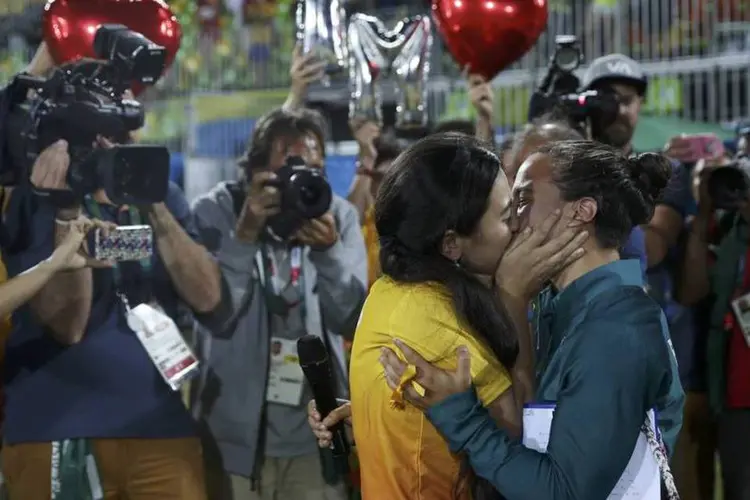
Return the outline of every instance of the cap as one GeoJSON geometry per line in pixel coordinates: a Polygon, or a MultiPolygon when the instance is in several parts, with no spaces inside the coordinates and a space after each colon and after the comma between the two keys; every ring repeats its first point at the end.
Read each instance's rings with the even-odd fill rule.
{"type": "Polygon", "coordinates": [[[597,85],[606,81],[621,81],[635,86],[640,94],[645,95],[647,88],[647,78],[643,71],[641,65],[632,59],[622,54],[611,54],[606,56],[600,57],[594,60],[588,68],[584,76],[583,81],[584,88],[588,90],[597,85]]]}

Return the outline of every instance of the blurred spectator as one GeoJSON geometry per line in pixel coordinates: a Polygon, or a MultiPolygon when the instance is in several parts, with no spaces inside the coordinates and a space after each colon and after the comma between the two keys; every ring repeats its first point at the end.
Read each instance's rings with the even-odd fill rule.
{"type": "MultiPolygon", "coordinates": [[[[706,355],[704,386],[707,398],[697,410],[705,414],[708,404],[710,413],[717,418],[717,443],[721,466],[725,500],[743,500],[750,497],[750,345],[746,340],[744,315],[739,315],[736,305],[748,295],[750,280],[748,223],[750,215],[746,202],[737,204],[732,210],[720,211],[715,209],[707,187],[707,182],[715,166],[708,165],[700,170],[696,180],[698,184],[698,211],[692,222],[686,248],[680,298],[685,305],[699,305],[703,320],[698,346],[706,355]]],[[[708,447],[711,442],[710,427],[695,425],[692,432],[694,441],[704,433],[697,445],[703,445],[702,456],[696,454],[694,460],[703,467],[686,472],[708,476],[708,447]]],[[[692,418],[700,423],[700,413],[693,413],[692,418]]]]}
{"type": "Polygon", "coordinates": [[[197,13],[201,30],[201,37],[216,41],[221,35],[221,19],[224,6],[222,0],[198,0],[198,8],[197,13]]]}

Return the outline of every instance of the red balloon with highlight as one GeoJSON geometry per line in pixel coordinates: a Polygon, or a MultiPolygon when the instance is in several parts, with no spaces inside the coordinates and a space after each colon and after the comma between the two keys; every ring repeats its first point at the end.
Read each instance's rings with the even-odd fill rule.
{"type": "MultiPolygon", "coordinates": [[[[95,58],[93,43],[97,28],[102,24],[122,24],[132,30],[140,33],[155,43],[164,47],[167,54],[165,70],[173,63],[180,45],[182,33],[180,24],[166,3],[161,0],[51,0],[46,4],[43,19],[43,33],[52,57],[57,64],[61,64],[83,58],[95,58]]],[[[133,85],[133,91],[137,96],[143,89],[142,85],[133,85]]]]}
{"type": "Polygon", "coordinates": [[[490,80],[507,67],[521,58],[535,43],[547,25],[548,9],[547,0],[433,0],[432,5],[433,17],[447,47],[455,60],[461,68],[469,67],[470,73],[481,75],[490,80]]]}

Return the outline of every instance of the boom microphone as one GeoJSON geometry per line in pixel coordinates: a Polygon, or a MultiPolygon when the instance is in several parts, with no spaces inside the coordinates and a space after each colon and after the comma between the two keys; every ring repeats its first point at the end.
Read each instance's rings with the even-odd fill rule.
{"type": "MultiPolygon", "coordinates": [[[[316,407],[322,419],[338,407],[335,392],[331,366],[327,350],[322,340],[317,336],[307,335],[300,338],[297,343],[299,363],[311,388],[316,407]]],[[[349,454],[349,446],[344,427],[344,422],[339,422],[330,429],[333,436],[332,441],[332,450],[334,458],[346,458],[349,454]]]]}

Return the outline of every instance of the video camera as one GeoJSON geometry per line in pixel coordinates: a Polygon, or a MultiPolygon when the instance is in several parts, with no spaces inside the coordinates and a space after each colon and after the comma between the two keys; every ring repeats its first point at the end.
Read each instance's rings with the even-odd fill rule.
{"type": "Polygon", "coordinates": [[[707,189],[715,209],[724,210],[736,210],[739,204],[747,201],[750,193],[750,119],[740,124],[737,128],[737,137],[738,151],[734,158],[732,163],[717,168],[710,172],[707,182],[707,189]]]}
{"type": "Polygon", "coordinates": [[[94,51],[98,60],[84,59],[57,68],[48,79],[19,74],[9,86],[10,112],[4,138],[12,168],[4,167],[0,173],[0,182],[7,185],[22,182],[29,178],[33,163],[44,149],[61,139],[67,141],[70,160],[67,179],[70,190],[38,190],[59,207],[74,205],[84,195],[103,187],[112,202],[118,204],[149,204],[163,201],[167,193],[169,177],[169,152],[165,147],[129,144],[131,133],[144,125],[144,110],[139,102],[122,97],[133,83],[152,85],[160,78],[165,66],[166,50],[122,25],[105,24],[98,28],[94,41],[94,51]],[[102,147],[97,141],[100,136],[116,144],[111,147],[102,147]]]}
{"type": "Polygon", "coordinates": [[[556,49],[550,59],[546,76],[530,99],[529,122],[548,114],[552,114],[568,120],[572,126],[586,135],[587,131],[592,124],[599,128],[605,128],[616,120],[619,109],[617,97],[612,93],[596,90],[580,91],[581,82],[574,72],[580,67],[584,59],[577,37],[570,35],[560,35],[556,37],[556,49]]]}

